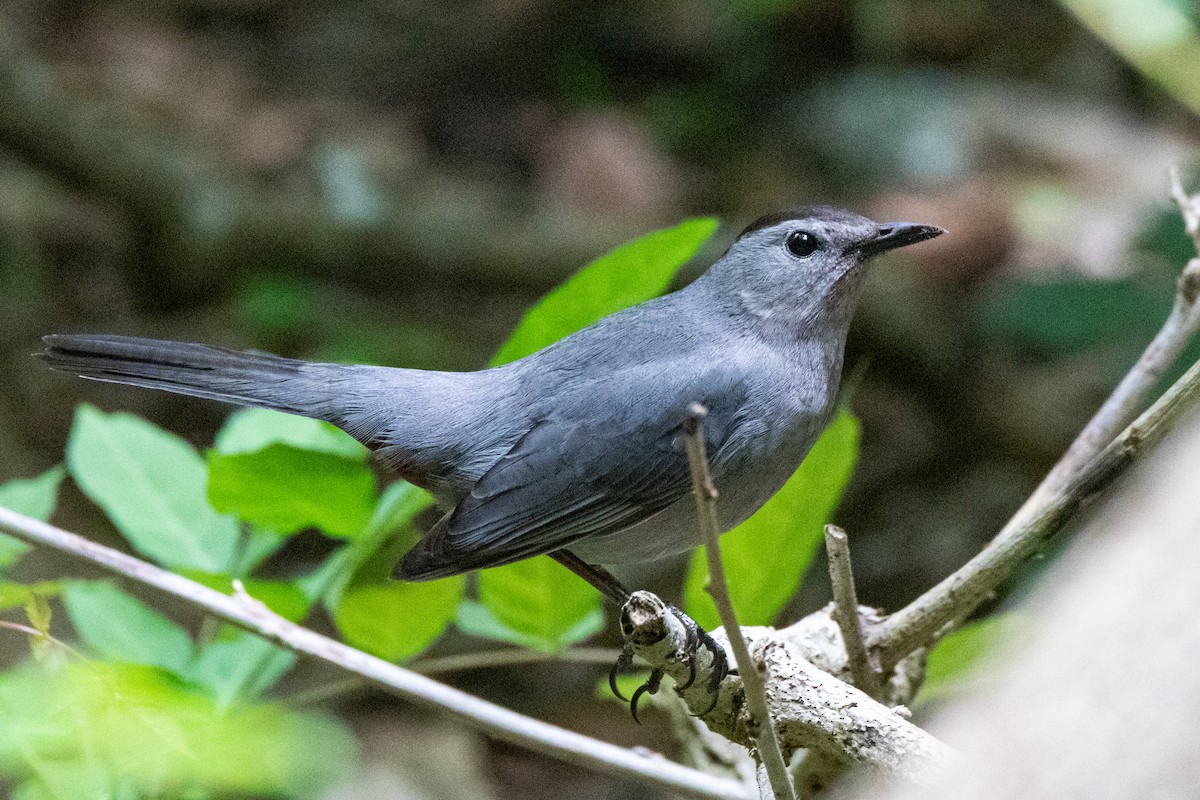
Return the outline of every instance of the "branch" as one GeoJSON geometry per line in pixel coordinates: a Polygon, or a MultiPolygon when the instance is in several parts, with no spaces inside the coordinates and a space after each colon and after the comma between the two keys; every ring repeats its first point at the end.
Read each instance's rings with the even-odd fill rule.
{"type": "Polygon", "coordinates": [[[298,653],[307,655],[358,675],[415,704],[446,714],[503,741],[533,750],[563,761],[695,797],[725,800],[749,800],[741,784],[708,775],[658,756],[620,747],[521,715],[354,649],[283,619],[259,604],[216,591],[141,560],[34,519],[0,508],[0,529],[24,541],[48,547],[99,566],[141,584],[157,588],[226,621],[298,653]]]}
{"type": "MultiPolygon", "coordinates": [[[[1062,487],[1070,476],[1084,466],[1132,420],[1143,406],[1149,393],[1179,357],[1200,327],[1200,258],[1192,258],[1184,268],[1178,280],[1172,308],[1164,324],[1136,362],[1019,512],[1017,516],[1032,516],[1054,490],[1062,487]]],[[[1200,205],[1195,198],[1187,198],[1180,184],[1177,171],[1171,170],[1172,192],[1183,216],[1186,228],[1200,252],[1200,205]]]]}
{"type": "Polygon", "coordinates": [[[1062,527],[1083,502],[1108,486],[1139,457],[1154,447],[1174,425],[1200,392],[1200,362],[1196,362],[1156,403],[1131,424],[1096,458],[1068,478],[1062,486],[1049,492],[1043,504],[1027,519],[1019,512],[984,550],[957,571],[885,621],[872,632],[867,643],[877,654],[885,670],[909,653],[935,640],[944,628],[970,614],[1028,558],[1062,527]]]}
{"type": "Polygon", "coordinates": [[[864,640],[847,539],[845,531],[833,525],[826,525],[824,530],[834,602],[833,616],[841,632],[846,652],[848,666],[855,686],[875,698],[881,697],[881,676],[870,658],[864,640]]]}
{"type": "MultiPolygon", "coordinates": [[[[810,662],[810,650],[802,640],[806,634],[822,640],[813,650],[831,647],[836,640],[836,629],[817,632],[808,620],[781,631],[759,627],[745,629],[756,663],[762,663],[772,678],[765,691],[783,752],[789,757],[800,749],[815,750],[869,765],[876,770],[923,784],[937,777],[954,759],[954,751],[894,711],[810,662]]],[[[689,632],[676,611],[650,592],[635,591],[626,605],[623,619],[627,638],[636,654],[674,679],[676,691],[694,714],[700,714],[710,729],[746,747],[754,745],[753,728],[743,712],[741,689],[745,672],[738,676],[730,675],[721,683],[716,705],[704,714],[712,699],[706,682],[711,676],[711,659],[703,648],[697,657],[696,678],[687,689],[679,689],[691,677],[687,653],[689,632]]],[[[712,634],[719,641],[728,641],[722,630],[712,634]]]]}
{"type": "MultiPolygon", "coordinates": [[[[869,637],[869,646],[877,653],[884,671],[914,649],[931,643],[955,623],[967,617],[1016,570],[1017,566],[1056,533],[1084,501],[1103,489],[1137,457],[1163,437],[1195,392],[1196,364],[1156,404],[1131,423],[1146,397],[1184,350],[1200,326],[1200,258],[1192,258],[1180,274],[1171,313],[1146,350],[1027,501],[986,548],[964,566],[890,618],[869,637]]],[[[1171,171],[1171,189],[1188,231],[1200,252],[1200,197],[1187,197],[1176,170],[1171,171]]]]}
{"type": "Polygon", "coordinates": [[[752,659],[734,612],[725,575],[719,543],[720,532],[716,512],[717,491],[713,483],[706,455],[702,421],[707,412],[701,404],[691,404],[685,426],[687,453],[702,535],[705,545],[709,572],[708,593],[712,596],[733,651],[744,686],[745,697],[753,720],[753,738],[761,761],[766,770],[772,792],[777,800],[796,800],[767,702],[764,679],[765,669],[752,659]]]}

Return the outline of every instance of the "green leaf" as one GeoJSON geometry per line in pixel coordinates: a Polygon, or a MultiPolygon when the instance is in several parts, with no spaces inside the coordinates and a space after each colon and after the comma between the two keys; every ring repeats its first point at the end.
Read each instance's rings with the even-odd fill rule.
{"type": "Polygon", "coordinates": [[[1009,641],[1029,625],[1029,621],[1020,614],[999,614],[967,625],[949,634],[940,641],[929,654],[926,667],[925,679],[920,690],[919,702],[926,702],[942,698],[952,694],[958,689],[988,653],[1009,641]]]}
{"type": "Polygon", "coordinates": [[[549,293],[526,314],[514,332],[492,360],[493,366],[516,360],[544,348],[567,335],[619,310],[656,297],[664,291],[679,268],[691,259],[716,230],[719,221],[711,217],[688,219],[674,227],[653,232],[618,247],[585,267],[549,293]]]}
{"type": "MultiPolygon", "coordinates": [[[[65,474],[64,468],[60,466],[52,468],[36,478],[12,480],[0,486],[0,506],[24,515],[44,522],[48,521],[56,502],[58,489],[65,474]]],[[[0,534],[0,568],[11,566],[23,553],[29,549],[29,545],[8,535],[0,534]]]]}
{"type": "Polygon", "coordinates": [[[32,627],[44,636],[49,636],[52,618],[52,609],[46,597],[39,593],[30,591],[24,604],[27,617],[32,627]]]}
{"type": "Polygon", "coordinates": [[[0,583],[0,609],[8,609],[24,606],[29,600],[32,595],[39,595],[45,598],[53,597],[62,594],[62,581],[44,581],[32,584],[24,584],[4,581],[0,583]]]}
{"type": "Polygon", "coordinates": [[[185,630],[107,581],[70,581],[64,587],[63,598],[72,623],[82,639],[96,652],[108,659],[156,666],[181,674],[193,656],[192,642],[185,630]]]}
{"type": "Polygon", "coordinates": [[[257,452],[274,444],[285,444],[301,449],[316,451],[364,461],[368,454],[367,448],[328,422],[261,408],[241,409],[231,415],[217,435],[214,445],[215,451],[228,455],[257,452]]]}
{"type": "Polygon", "coordinates": [[[586,582],[550,558],[542,556],[499,567],[480,571],[478,578],[479,601],[505,627],[528,638],[527,644],[543,650],[556,651],[596,631],[595,619],[602,619],[599,593],[586,582]]]}
{"type": "Polygon", "coordinates": [[[29,798],[109,798],[113,800],[144,798],[268,797],[285,798],[319,797],[354,772],[355,744],[348,729],[324,715],[296,713],[279,704],[219,709],[211,698],[191,690],[169,675],[148,667],[106,663],[70,661],[57,670],[21,668],[0,674],[0,763],[4,763],[6,782],[21,783],[22,796],[29,798]]]}
{"type": "Polygon", "coordinates": [[[276,443],[256,452],[230,455],[212,451],[209,457],[208,498],[215,508],[258,526],[284,534],[290,534],[307,527],[317,527],[331,536],[352,538],[362,533],[375,507],[375,481],[373,473],[361,460],[276,443]]]}
{"type": "Polygon", "coordinates": [[[456,615],[456,625],[464,634],[502,641],[545,652],[559,652],[572,643],[582,640],[602,629],[605,619],[602,607],[597,607],[561,635],[559,642],[551,643],[514,629],[499,620],[490,609],[476,601],[467,599],[460,603],[456,615]]]}
{"type": "Polygon", "coordinates": [[[67,450],[69,470],[82,491],[106,512],[111,521],[139,552],[171,568],[190,568],[218,572],[228,568],[236,552],[239,536],[236,519],[216,513],[205,497],[206,472],[204,462],[192,447],[181,439],[130,414],[107,414],[89,405],[79,406],[67,450]]]}
{"type": "Polygon", "coordinates": [[[410,527],[413,518],[433,501],[427,492],[404,481],[395,481],[382,492],[366,530],[362,536],[334,553],[313,573],[301,581],[302,587],[308,596],[315,601],[321,599],[332,611],[349,583],[381,583],[390,580],[392,569],[402,553],[420,538],[418,532],[410,527]]]}
{"type": "Polygon", "coordinates": [[[440,636],[454,618],[457,607],[464,594],[465,579],[460,576],[423,583],[392,582],[372,584],[352,585],[344,592],[333,613],[338,628],[347,643],[390,661],[399,661],[417,654],[440,636]]]}
{"type": "MultiPolygon", "coordinates": [[[[838,414],[818,440],[801,466],[780,491],[750,518],[721,538],[721,550],[732,599],[740,624],[769,625],[794,593],[823,536],[823,526],[830,518],[850,477],[857,456],[859,436],[859,422],[844,409],[838,414]]],[[[685,584],[685,597],[687,612],[702,626],[710,629],[720,625],[719,617],[710,597],[704,589],[708,576],[707,558],[702,547],[693,556],[685,584]]]]}
{"type": "Polygon", "coordinates": [[[210,689],[219,709],[223,711],[239,703],[247,703],[253,701],[269,688],[295,664],[295,654],[248,632],[226,624],[214,640],[203,646],[183,671],[183,677],[188,681],[210,689]]]}

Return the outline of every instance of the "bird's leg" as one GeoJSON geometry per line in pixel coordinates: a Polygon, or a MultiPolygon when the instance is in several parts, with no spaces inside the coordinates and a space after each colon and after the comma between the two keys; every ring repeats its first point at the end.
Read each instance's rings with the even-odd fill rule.
{"type": "MultiPolygon", "coordinates": [[[[727,656],[724,651],[703,628],[687,615],[673,605],[668,605],[670,610],[680,621],[687,632],[683,655],[688,659],[689,679],[677,687],[682,690],[689,688],[696,678],[696,658],[701,647],[708,649],[712,655],[711,673],[708,685],[713,698],[712,706],[703,713],[708,713],[716,704],[719,686],[724,677],[729,673],[727,656]]],[[[566,548],[548,554],[554,559],[599,590],[603,595],[619,607],[623,609],[631,594],[612,573],[600,566],[589,564],[566,548]]],[[[610,671],[609,684],[615,696],[622,700],[626,700],[617,687],[616,676],[620,670],[626,669],[632,665],[632,648],[627,640],[620,655],[610,671]]],[[[637,702],[644,693],[654,694],[658,690],[663,674],[661,670],[654,669],[646,682],[634,694],[631,702],[631,713],[637,721],[637,702]]]]}
{"type": "Polygon", "coordinates": [[[630,597],[630,593],[613,574],[605,568],[587,563],[569,550],[562,549],[549,553],[550,557],[557,561],[593,586],[619,607],[623,607],[625,603],[630,597]]]}

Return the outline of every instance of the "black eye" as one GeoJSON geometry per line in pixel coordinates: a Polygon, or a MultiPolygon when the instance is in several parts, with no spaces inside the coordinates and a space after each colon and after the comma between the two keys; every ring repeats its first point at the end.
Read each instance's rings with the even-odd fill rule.
{"type": "Polygon", "coordinates": [[[788,235],[786,242],[786,246],[790,253],[797,257],[805,257],[810,255],[819,248],[820,242],[816,236],[806,231],[794,231],[788,235]]]}

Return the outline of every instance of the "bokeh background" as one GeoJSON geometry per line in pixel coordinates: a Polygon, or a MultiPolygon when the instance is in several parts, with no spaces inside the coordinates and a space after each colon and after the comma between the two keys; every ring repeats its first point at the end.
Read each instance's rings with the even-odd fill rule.
{"type": "MultiPolygon", "coordinates": [[[[47,332],[115,332],[256,348],[295,357],[456,370],[482,367],[532,302],[585,262],[634,235],[701,213],[721,216],[722,231],[685,273],[694,277],[756,215],[813,202],[842,205],[876,218],[941,224],[951,234],[878,264],[849,342],[850,404],[863,423],[862,456],[836,519],[851,532],[861,599],[893,610],[971,556],[1017,506],[1157,330],[1191,246],[1168,198],[1167,167],[1193,164],[1200,131],[1200,11],[1187,0],[739,0],[405,2],[237,0],[110,1],[2,0],[0,25],[0,481],[36,474],[59,463],[76,402],[134,411],[204,447],[230,409],[167,395],[76,381],[43,369],[28,356],[47,332]]],[[[348,688],[320,701],[358,735],[360,761],[330,797],[636,797],[640,790],[484,740],[370,692],[348,688]]],[[[596,667],[557,664],[454,674],[447,679],[506,705],[617,741],[671,747],[663,720],[636,729],[618,706],[594,699],[596,667]]],[[[104,519],[67,486],[55,521],[103,540],[110,532],[104,519]]],[[[827,581],[818,567],[784,617],[807,613],[827,600],[827,581]]],[[[281,693],[327,686],[331,675],[302,666],[281,693]]],[[[669,593],[680,567],[669,563],[640,577],[669,593]]],[[[41,557],[21,567],[33,577],[78,569],[41,557]]],[[[300,563],[321,553],[316,539],[289,553],[300,563]]],[[[15,636],[0,649],[15,659],[27,646],[15,636]]]]}

